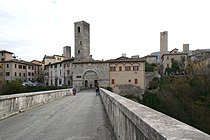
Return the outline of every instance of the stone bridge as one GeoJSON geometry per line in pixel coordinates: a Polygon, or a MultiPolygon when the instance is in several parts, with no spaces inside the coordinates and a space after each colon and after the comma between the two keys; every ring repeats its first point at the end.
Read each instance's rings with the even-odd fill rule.
{"type": "Polygon", "coordinates": [[[14,95],[0,96],[0,140],[69,140],[147,140],[210,140],[210,136],[188,125],[174,119],[168,116],[125,98],[108,91],[101,88],[100,91],[100,96],[95,96],[95,90],[88,90],[79,92],[76,96],[73,96],[69,89],[59,90],[40,92],[16,94],[14,95]]]}

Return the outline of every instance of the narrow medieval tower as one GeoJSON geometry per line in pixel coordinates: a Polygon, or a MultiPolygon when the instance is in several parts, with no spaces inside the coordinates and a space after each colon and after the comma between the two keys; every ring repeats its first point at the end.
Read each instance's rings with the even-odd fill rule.
{"type": "Polygon", "coordinates": [[[77,58],[79,60],[85,59],[89,59],[90,57],[90,27],[89,23],[88,23],[84,21],[79,21],[81,22],[75,22],[74,25],[75,42],[75,58],[77,58]]]}
{"type": "Polygon", "coordinates": [[[162,55],[168,52],[168,31],[163,31],[165,32],[160,32],[160,57],[161,59],[162,55]]]}

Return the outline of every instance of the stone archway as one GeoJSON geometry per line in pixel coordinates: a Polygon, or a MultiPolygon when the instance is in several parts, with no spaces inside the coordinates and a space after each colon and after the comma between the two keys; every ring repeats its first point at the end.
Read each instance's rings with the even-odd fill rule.
{"type": "Polygon", "coordinates": [[[85,71],[82,78],[83,78],[83,85],[82,83],[83,87],[84,88],[93,88],[97,86],[98,84],[98,79],[99,81],[98,76],[98,74],[93,70],[89,70],[85,71]]]}

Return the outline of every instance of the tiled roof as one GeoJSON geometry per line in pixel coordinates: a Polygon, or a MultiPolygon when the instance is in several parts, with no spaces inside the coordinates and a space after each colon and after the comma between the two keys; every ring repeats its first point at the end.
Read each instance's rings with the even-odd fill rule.
{"type": "Polygon", "coordinates": [[[145,62],[145,60],[141,58],[130,58],[122,56],[123,57],[120,57],[116,59],[112,59],[105,61],[110,63],[123,62],[145,62]]]}
{"type": "Polygon", "coordinates": [[[39,65],[37,64],[36,64],[22,60],[14,59],[10,59],[12,60],[2,61],[0,62],[3,63],[7,63],[11,62],[24,64],[31,65],[39,65]]]}

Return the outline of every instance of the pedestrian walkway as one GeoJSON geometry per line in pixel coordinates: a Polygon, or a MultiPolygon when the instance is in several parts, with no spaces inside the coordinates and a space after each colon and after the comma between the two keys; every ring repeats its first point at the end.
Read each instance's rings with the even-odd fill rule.
{"type": "Polygon", "coordinates": [[[104,107],[100,98],[100,96],[96,96],[95,90],[88,90],[86,91],[82,91],[76,94],[76,96],[69,96],[43,105],[30,110],[11,117],[0,121],[0,140],[47,140],[114,140],[116,139],[109,120],[104,107]]]}

